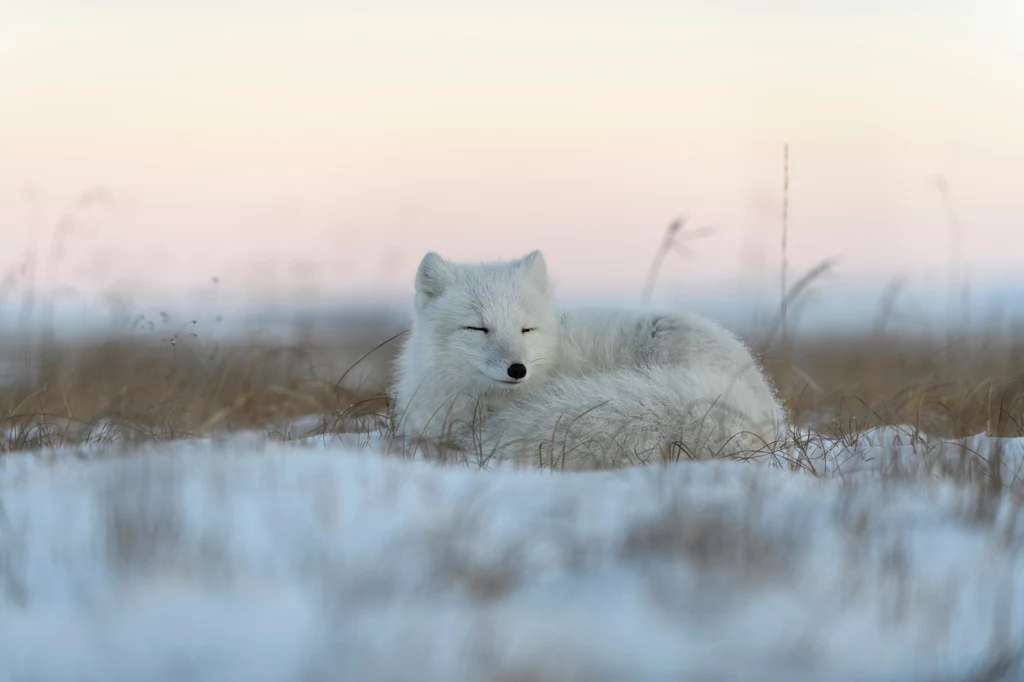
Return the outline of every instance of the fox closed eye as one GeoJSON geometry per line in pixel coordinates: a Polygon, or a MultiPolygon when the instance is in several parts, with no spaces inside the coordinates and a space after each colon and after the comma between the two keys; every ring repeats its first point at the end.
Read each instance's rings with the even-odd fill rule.
{"type": "MultiPolygon", "coordinates": [[[[477,331],[485,333],[485,334],[489,332],[489,329],[485,327],[467,326],[463,327],[464,331],[465,330],[477,331]]],[[[536,327],[528,327],[520,329],[523,334],[530,332],[536,331],[536,327]]]]}

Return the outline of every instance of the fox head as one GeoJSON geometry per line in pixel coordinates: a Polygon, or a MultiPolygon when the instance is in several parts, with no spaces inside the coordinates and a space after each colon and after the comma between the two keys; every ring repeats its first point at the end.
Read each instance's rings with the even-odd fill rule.
{"type": "Polygon", "coordinates": [[[417,272],[413,334],[420,338],[420,347],[430,349],[420,360],[430,365],[420,369],[453,387],[476,394],[512,390],[537,381],[554,362],[557,347],[559,318],[549,299],[546,265],[542,253],[535,251],[518,260],[487,263],[453,263],[432,252],[423,257],[417,272]]]}

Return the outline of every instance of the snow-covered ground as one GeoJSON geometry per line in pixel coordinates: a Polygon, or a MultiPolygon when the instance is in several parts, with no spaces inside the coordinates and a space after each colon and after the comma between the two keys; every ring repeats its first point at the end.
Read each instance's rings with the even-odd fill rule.
{"type": "Polygon", "coordinates": [[[885,429],[844,444],[817,440],[803,445],[800,472],[748,462],[691,462],[594,473],[470,469],[382,456],[377,441],[309,439],[280,444],[251,434],[225,440],[177,442],[115,451],[94,446],[0,457],[0,681],[101,680],[105,681],[458,680],[1011,680],[1024,676],[1019,657],[1024,636],[1024,527],[1015,472],[1024,460],[1024,440],[986,439],[943,445],[905,429],[885,429]],[[993,460],[1001,462],[1000,493],[990,479],[993,460]]]}

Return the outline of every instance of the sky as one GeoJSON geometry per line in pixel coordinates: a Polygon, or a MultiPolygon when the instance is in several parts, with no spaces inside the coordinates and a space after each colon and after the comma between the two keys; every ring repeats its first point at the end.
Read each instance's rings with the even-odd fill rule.
{"type": "Polygon", "coordinates": [[[715,226],[710,236],[687,242],[691,257],[667,260],[658,291],[778,286],[782,218],[783,146],[789,144],[788,261],[794,277],[831,257],[844,281],[879,283],[900,275],[938,282],[959,267],[978,280],[1012,279],[1019,268],[1024,215],[1024,3],[1020,0],[791,1],[729,0],[540,3],[377,2],[95,2],[3,0],[0,62],[0,297],[29,286],[89,297],[112,291],[155,296],[279,296],[310,299],[404,295],[420,258],[429,249],[457,259],[505,258],[542,248],[557,286],[569,292],[638,292],[666,224],[685,213],[690,227],[715,226]]]}

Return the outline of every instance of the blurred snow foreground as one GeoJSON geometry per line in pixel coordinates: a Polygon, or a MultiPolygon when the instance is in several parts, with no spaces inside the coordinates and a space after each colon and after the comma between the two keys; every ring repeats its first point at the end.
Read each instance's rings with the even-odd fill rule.
{"type": "Polygon", "coordinates": [[[688,462],[593,473],[469,469],[382,456],[368,443],[317,440],[283,444],[247,434],[222,441],[175,442],[115,451],[55,450],[0,458],[0,680],[210,681],[355,680],[1022,680],[1021,648],[1024,637],[1024,533],[1015,472],[1024,460],[1024,440],[971,439],[948,451],[899,429],[885,429],[846,443],[805,443],[805,455],[821,458],[819,475],[748,462],[688,462]]]}

